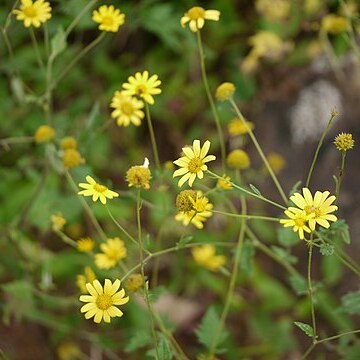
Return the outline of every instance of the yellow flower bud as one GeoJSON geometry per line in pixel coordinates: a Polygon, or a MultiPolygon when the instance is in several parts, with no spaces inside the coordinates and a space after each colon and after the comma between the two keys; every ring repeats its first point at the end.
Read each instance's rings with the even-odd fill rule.
{"type": "Polygon", "coordinates": [[[34,140],[35,138],[36,143],[46,143],[53,139],[54,138],[56,133],[54,128],[50,126],[46,125],[41,125],[43,126],[38,127],[34,135],[34,140]]]}
{"type": "Polygon", "coordinates": [[[229,153],[226,160],[229,167],[242,170],[249,168],[251,163],[250,164],[250,159],[248,155],[245,151],[240,149],[236,149],[229,153]]]}
{"type": "Polygon", "coordinates": [[[352,149],[354,146],[355,142],[353,138],[351,133],[342,133],[338,135],[337,135],[334,140],[334,143],[336,147],[339,151],[346,151],[352,149]]]}
{"type": "Polygon", "coordinates": [[[233,83],[227,82],[225,82],[223,83],[217,87],[215,95],[216,98],[221,101],[230,100],[232,97],[236,89],[233,83]]]}

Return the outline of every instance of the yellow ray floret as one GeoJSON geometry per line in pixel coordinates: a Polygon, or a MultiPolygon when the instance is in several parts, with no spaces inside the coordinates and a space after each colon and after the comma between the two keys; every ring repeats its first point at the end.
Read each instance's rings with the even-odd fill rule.
{"type": "Polygon", "coordinates": [[[304,210],[302,210],[295,208],[288,208],[288,209],[284,211],[285,215],[289,218],[287,219],[281,219],[280,222],[285,227],[292,227],[294,232],[298,232],[300,239],[303,240],[304,238],[304,232],[309,233],[311,233],[311,229],[309,228],[308,223],[309,219],[313,216],[312,214],[308,215],[304,210]]]}

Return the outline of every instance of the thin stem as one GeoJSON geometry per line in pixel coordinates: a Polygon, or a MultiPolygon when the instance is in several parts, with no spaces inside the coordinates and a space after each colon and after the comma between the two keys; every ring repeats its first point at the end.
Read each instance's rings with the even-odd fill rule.
{"type": "Polygon", "coordinates": [[[239,214],[224,212],[223,211],[211,210],[214,213],[216,213],[224,215],[231,217],[243,218],[247,220],[255,219],[258,220],[263,220],[268,221],[279,222],[279,218],[276,218],[257,215],[239,214]]]}
{"type": "Polygon", "coordinates": [[[145,107],[147,122],[149,130],[152,147],[153,152],[156,166],[156,167],[159,171],[161,168],[158,152],[158,149],[154,131],[153,128],[153,127],[150,114],[149,106],[146,102],[145,104],[145,107]]]}
{"type": "Polygon", "coordinates": [[[7,150],[11,149],[10,148],[9,144],[14,144],[29,143],[34,141],[34,138],[31,136],[23,136],[21,137],[16,137],[6,138],[0,139],[0,145],[4,147],[7,150]]]}
{"type": "MultiPolygon", "coordinates": [[[[235,188],[251,196],[261,200],[265,202],[269,203],[283,210],[285,210],[287,209],[283,206],[279,204],[260,195],[254,193],[232,182],[229,183],[235,188]]],[[[222,178],[222,176],[220,176],[213,172],[209,170],[206,171],[213,176],[218,179],[222,178]]]]}
{"type": "Polygon", "coordinates": [[[45,68],[44,63],[41,57],[37,40],[33,29],[30,26],[29,30],[31,38],[34,48],[37,60],[40,67],[41,68],[44,70],[45,68]]]}
{"type": "MultiPolygon", "coordinates": [[[[92,223],[103,240],[107,241],[107,237],[93,213],[90,207],[82,196],[78,196],[79,200],[92,223]]],[[[77,195],[78,192],[78,188],[71,175],[67,170],[65,174],[68,181],[73,190],[77,195]]]]}
{"type": "Polygon", "coordinates": [[[315,347],[316,346],[316,342],[314,343],[312,343],[310,347],[309,347],[301,358],[301,360],[303,360],[307,358],[307,357],[312,351],[315,347]]]}
{"type": "Polygon", "coordinates": [[[316,149],[308,174],[305,187],[308,187],[310,182],[311,178],[314,168],[316,161],[318,157],[319,152],[322,145],[325,137],[330,129],[332,125],[333,121],[337,114],[335,111],[331,111],[331,116],[326,128],[325,129],[323,132],[316,149]]]}
{"type": "Polygon", "coordinates": [[[220,121],[218,113],[211,93],[208,82],[207,78],[204,53],[201,38],[201,34],[199,30],[197,33],[197,41],[199,50],[201,70],[202,78],[208,99],[215,121],[219,139],[222,163],[222,169],[225,173],[225,163],[226,153],[224,139],[220,121]]]}
{"type": "Polygon", "coordinates": [[[287,204],[288,200],[283,189],[278,180],[276,176],[267,159],[262,150],[260,145],[257,140],[253,132],[248,126],[245,119],[240,110],[236,104],[233,98],[232,98],[228,101],[230,102],[238,117],[242,120],[244,125],[247,129],[249,135],[258,152],[272,179],[281,197],[285,204],[287,204]]]}
{"type": "Polygon", "coordinates": [[[106,33],[101,31],[101,35],[100,33],[97,38],[96,38],[89,44],[78,53],[62,71],[53,82],[51,86],[51,90],[55,88],[60,81],[62,80],[78,61],[82,58],[91,50],[98,44],[101,42],[106,35],[106,33]]]}
{"type": "Polygon", "coordinates": [[[69,237],[61,231],[55,231],[56,234],[67,244],[75,248],[77,248],[77,244],[76,241],[75,241],[69,237]]]}
{"type": "Polygon", "coordinates": [[[340,170],[339,177],[336,183],[336,189],[335,193],[336,199],[338,199],[340,191],[341,185],[343,179],[345,166],[346,152],[347,151],[342,151],[341,154],[341,166],[340,170]]]}
{"type": "Polygon", "coordinates": [[[335,251],[335,256],[347,267],[352,271],[358,276],[360,277],[360,271],[357,266],[357,265],[355,266],[341,255],[336,252],[335,251]]]}
{"type": "Polygon", "coordinates": [[[44,26],[44,37],[45,49],[46,57],[49,57],[50,53],[49,38],[49,33],[47,23],[45,23],[44,26]]]}
{"type": "Polygon", "coordinates": [[[313,245],[312,243],[312,239],[311,238],[308,244],[309,245],[308,260],[308,266],[307,273],[308,289],[310,302],[311,308],[312,325],[313,329],[313,334],[312,339],[313,337],[313,343],[316,343],[316,337],[317,339],[316,330],[316,322],[314,305],[313,292],[311,277],[312,254],[313,245]]]}
{"type": "Polygon", "coordinates": [[[138,233],[139,255],[139,259],[141,274],[144,286],[145,300],[150,314],[151,324],[151,330],[154,341],[155,348],[157,357],[157,359],[160,359],[156,334],[155,329],[154,319],[154,315],[153,310],[151,306],[148,291],[148,284],[145,278],[144,264],[143,249],[142,235],[141,222],[141,192],[140,187],[137,192],[136,212],[137,222],[138,233]]]}
{"type": "Polygon", "coordinates": [[[343,336],[359,333],[360,333],[360,329],[358,330],[354,330],[346,332],[332,336],[322,339],[317,341],[317,344],[333,340],[337,339],[343,336]]]}

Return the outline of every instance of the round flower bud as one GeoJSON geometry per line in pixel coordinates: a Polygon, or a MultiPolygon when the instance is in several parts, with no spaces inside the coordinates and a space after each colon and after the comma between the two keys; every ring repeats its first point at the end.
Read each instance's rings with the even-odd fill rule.
{"type": "Polygon", "coordinates": [[[179,193],[176,198],[176,205],[177,209],[181,212],[187,212],[193,210],[193,204],[196,199],[196,192],[193,190],[184,190],[179,193]]]}
{"type": "Polygon", "coordinates": [[[70,169],[78,166],[84,163],[85,161],[81,156],[81,154],[75,149],[70,149],[72,148],[65,150],[63,154],[63,163],[66,168],[70,169]]]}
{"type": "Polygon", "coordinates": [[[336,147],[339,151],[346,151],[352,149],[354,146],[355,142],[353,138],[351,133],[342,133],[338,135],[337,135],[334,140],[334,143],[336,147]]]}
{"type": "Polygon", "coordinates": [[[53,139],[55,136],[55,129],[52,127],[47,125],[43,125],[39,127],[38,127],[34,135],[34,140],[35,138],[36,143],[46,143],[53,139]]]}
{"type": "Polygon", "coordinates": [[[142,187],[145,189],[149,189],[150,187],[151,172],[149,168],[148,167],[149,163],[146,157],[145,160],[144,165],[140,165],[131,167],[127,172],[126,175],[126,180],[129,184],[128,186],[130,187],[134,186],[140,188],[138,187],[142,187]]]}
{"type": "Polygon", "coordinates": [[[229,167],[242,170],[246,169],[250,167],[250,159],[247,153],[244,151],[240,149],[236,149],[229,153],[226,160],[229,167]]]}
{"type": "Polygon", "coordinates": [[[60,145],[63,150],[73,149],[77,149],[77,141],[74,137],[68,136],[66,137],[65,137],[61,140],[61,144],[60,145]]]}
{"type": "Polygon", "coordinates": [[[216,98],[221,101],[229,100],[233,95],[236,89],[233,83],[227,82],[225,82],[223,83],[217,87],[215,95],[216,98]]]}
{"type": "Polygon", "coordinates": [[[141,274],[131,274],[125,281],[124,285],[127,290],[131,292],[135,292],[141,288],[144,284],[143,279],[141,274]]]}

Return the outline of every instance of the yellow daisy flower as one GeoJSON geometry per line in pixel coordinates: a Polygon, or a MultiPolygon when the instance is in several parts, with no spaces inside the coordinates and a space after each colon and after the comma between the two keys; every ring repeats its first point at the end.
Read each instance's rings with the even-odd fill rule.
{"type": "Polygon", "coordinates": [[[112,99],[110,106],[114,109],[111,114],[111,117],[115,119],[118,126],[123,126],[127,127],[131,123],[137,126],[141,126],[141,121],[144,117],[144,113],[141,109],[144,107],[144,103],[136,98],[128,95],[124,95],[123,91],[116,91],[112,99]]]}
{"type": "Polygon", "coordinates": [[[217,272],[226,262],[226,257],[223,255],[216,255],[216,248],[210,244],[206,244],[206,245],[194,247],[191,251],[193,257],[196,262],[200,265],[211,271],[217,272]]]}
{"type": "Polygon", "coordinates": [[[216,159],[215,155],[207,155],[211,144],[209,140],[204,142],[202,149],[200,145],[200,140],[194,140],[192,147],[186,147],[182,148],[182,152],[186,155],[181,157],[175,161],[173,163],[179,166],[181,168],[174,172],[173,177],[182,176],[178,182],[178,186],[181,187],[187,180],[191,188],[196,177],[203,179],[203,172],[207,170],[207,166],[205,163],[216,159]]]}
{"type": "Polygon", "coordinates": [[[101,203],[106,204],[107,198],[112,199],[119,196],[119,194],[113,191],[108,189],[106,186],[96,183],[96,181],[90,176],[86,176],[86,181],[89,183],[81,183],[80,182],[79,187],[86,189],[78,192],[79,195],[88,196],[92,196],[92,199],[95,203],[99,198],[101,202],[101,203]]]}
{"type": "Polygon", "coordinates": [[[125,297],[125,290],[123,289],[119,290],[121,282],[117,279],[113,284],[110,279],[106,279],[103,287],[98,280],[95,280],[91,283],[87,283],[86,287],[90,295],[81,295],[79,300],[88,303],[81,307],[80,311],[85,314],[85,318],[88,319],[94,317],[94,322],[99,323],[103,320],[108,323],[110,323],[112,317],[121,317],[124,313],[115,305],[123,305],[129,302],[129,296],[125,297]]]}
{"type": "Polygon", "coordinates": [[[229,190],[233,189],[233,184],[232,186],[231,178],[225,174],[223,174],[221,178],[217,180],[217,187],[224,190],[229,190]]]}
{"type": "Polygon", "coordinates": [[[50,220],[51,218],[52,227],[53,231],[62,231],[66,223],[66,219],[63,216],[61,212],[59,212],[56,214],[51,215],[50,220]]]}
{"type": "Polygon", "coordinates": [[[91,252],[93,249],[95,245],[95,241],[89,237],[85,237],[87,238],[82,238],[77,241],[77,249],[81,252],[91,252]]]}
{"type": "Polygon", "coordinates": [[[123,84],[122,86],[125,90],[121,91],[125,95],[133,96],[135,95],[143,98],[146,103],[150,104],[154,104],[154,99],[152,95],[156,95],[161,93],[161,89],[157,88],[160,86],[161,82],[156,74],[149,77],[149,71],[144,71],[143,73],[137,72],[135,76],[131,76],[128,78],[128,82],[123,84]]]}
{"type": "Polygon", "coordinates": [[[92,269],[88,266],[87,265],[84,269],[84,274],[81,274],[77,275],[76,280],[76,284],[78,287],[81,293],[87,293],[87,291],[86,284],[95,280],[96,280],[96,275],[92,269]]]}
{"type": "Polygon", "coordinates": [[[24,26],[27,27],[33,26],[39,28],[41,24],[47,22],[51,17],[51,8],[50,3],[43,0],[37,0],[33,2],[32,0],[21,0],[20,9],[13,10],[13,14],[15,14],[17,20],[24,22],[24,26]]]}
{"type": "Polygon", "coordinates": [[[329,221],[336,221],[337,217],[331,213],[337,210],[338,208],[336,205],[332,205],[337,198],[333,195],[329,197],[330,193],[329,191],[322,192],[318,191],[316,192],[314,198],[308,188],[302,188],[303,195],[296,193],[289,198],[299,209],[304,210],[307,215],[313,214],[314,216],[309,219],[309,226],[311,230],[315,230],[316,223],[323,227],[327,228],[331,227],[329,221]]]}
{"type": "Polygon", "coordinates": [[[355,141],[351,133],[344,133],[342,132],[335,137],[334,142],[334,143],[336,147],[339,151],[347,151],[353,148],[355,143],[355,141]]]}
{"type": "Polygon", "coordinates": [[[121,13],[120,9],[115,9],[113,5],[108,6],[106,5],[101,5],[98,9],[93,11],[92,18],[93,21],[100,24],[98,28],[103,31],[112,32],[117,32],[120,26],[124,24],[125,20],[125,14],[121,13]]]}
{"type": "Polygon", "coordinates": [[[308,225],[308,222],[313,215],[312,214],[308,214],[303,210],[291,207],[284,211],[284,212],[288,219],[280,219],[280,223],[285,227],[293,227],[293,231],[299,233],[299,236],[302,241],[304,238],[304,232],[310,233],[311,231],[308,225]]]}
{"type": "Polygon", "coordinates": [[[118,261],[126,257],[127,251],[123,241],[117,237],[112,239],[108,239],[106,243],[101,244],[100,247],[103,253],[95,254],[95,263],[98,268],[103,269],[109,269],[115,267],[118,261]]]}
{"type": "Polygon", "coordinates": [[[145,158],[144,163],[143,165],[132,166],[127,172],[126,175],[126,181],[128,182],[128,186],[131,187],[133,186],[139,188],[143,187],[145,189],[150,189],[150,186],[151,172],[149,168],[149,162],[148,158],[145,158]]]}
{"type": "Polygon", "coordinates": [[[197,32],[198,30],[202,29],[205,23],[205,20],[208,20],[219,21],[220,15],[220,11],[216,10],[206,10],[201,7],[195,6],[188,10],[181,19],[180,23],[183,28],[189,21],[189,26],[191,31],[193,32],[197,32]]]}

